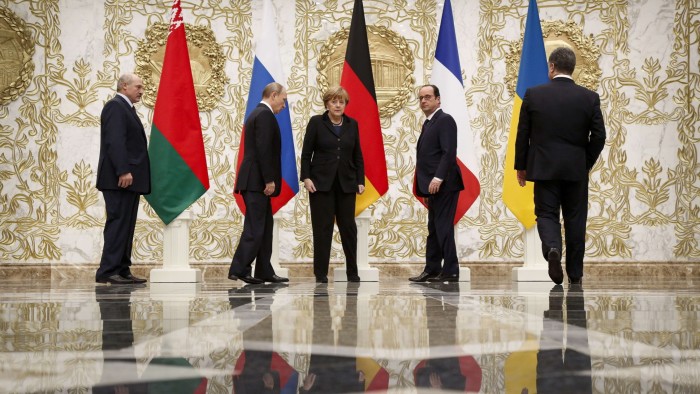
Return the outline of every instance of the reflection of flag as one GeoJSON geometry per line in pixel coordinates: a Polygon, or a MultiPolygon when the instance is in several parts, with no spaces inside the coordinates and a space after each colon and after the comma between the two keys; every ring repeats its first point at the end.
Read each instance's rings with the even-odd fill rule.
{"type": "MultiPolygon", "coordinates": [[[[244,123],[255,107],[261,102],[263,88],[269,83],[276,82],[284,84],[284,76],[279,55],[279,43],[276,30],[276,18],[270,0],[264,0],[263,10],[262,32],[258,37],[250,87],[249,91],[244,123]]],[[[281,154],[282,182],[280,195],[271,199],[273,215],[297,194],[299,189],[295,152],[289,108],[287,106],[276,116],[279,124],[281,136],[281,154]]],[[[245,128],[244,126],[241,136],[237,161],[237,174],[244,155],[244,148],[245,128]]],[[[242,195],[233,193],[240,210],[245,214],[245,205],[242,195]]]]}
{"type": "Polygon", "coordinates": [[[171,21],[161,76],[154,110],[149,149],[151,168],[151,193],[145,197],[166,226],[209,189],[206,158],[186,39],[185,29],[179,0],[175,0],[171,10],[171,21]]]}
{"type": "Polygon", "coordinates": [[[534,184],[530,182],[524,187],[520,187],[517,182],[516,173],[514,169],[515,143],[522,100],[528,88],[548,82],[548,69],[543,37],[537,7],[536,0],[530,0],[526,23],[519,70],[513,108],[505,162],[503,186],[503,202],[526,229],[530,228],[535,224],[534,203],[534,184]]]}
{"type": "Polygon", "coordinates": [[[358,121],[361,148],[365,165],[366,188],[363,194],[357,196],[356,205],[356,215],[362,211],[388,191],[387,169],[378,109],[371,64],[363,6],[361,0],[355,0],[343,70],[340,84],[348,91],[350,99],[345,112],[349,116],[358,121]]]}
{"type": "Polygon", "coordinates": [[[389,382],[389,373],[374,360],[370,358],[358,357],[356,361],[356,369],[363,372],[365,379],[365,392],[384,391],[388,390],[389,382]]]}
{"type": "Polygon", "coordinates": [[[271,365],[270,369],[277,372],[279,374],[280,384],[280,394],[296,394],[297,392],[299,380],[299,373],[287,363],[287,361],[283,358],[277,352],[273,352],[272,355],[271,365]]]}
{"type": "Polygon", "coordinates": [[[441,108],[453,117],[457,123],[458,135],[457,160],[461,173],[465,189],[460,192],[454,223],[456,224],[466,212],[480,194],[480,184],[476,177],[464,163],[469,163],[470,168],[476,168],[473,138],[469,124],[468,114],[464,94],[464,90],[453,18],[450,0],[445,0],[436,48],[431,79],[431,83],[435,85],[440,89],[441,101],[441,108]]]}

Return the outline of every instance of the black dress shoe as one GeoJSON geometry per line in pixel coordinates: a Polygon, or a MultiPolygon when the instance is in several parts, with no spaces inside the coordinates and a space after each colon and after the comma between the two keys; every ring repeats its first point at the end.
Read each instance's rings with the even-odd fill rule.
{"type": "Polygon", "coordinates": [[[357,275],[350,275],[352,276],[348,276],[347,281],[350,282],[360,282],[361,280],[359,276],[357,275]]]}
{"type": "Polygon", "coordinates": [[[289,282],[289,279],[284,277],[281,277],[276,274],[269,278],[261,279],[259,280],[263,280],[265,282],[274,283],[278,283],[289,282]]]}
{"type": "Polygon", "coordinates": [[[130,274],[121,276],[123,277],[123,278],[131,280],[135,283],[145,283],[148,281],[144,278],[140,278],[135,276],[130,273],[130,274]]]}
{"type": "Polygon", "coordinates": [[[134,284],[135,282],[130,279],[125,278],[117,274],[107,277],[100,277],[96,278],[96,282],[99,283],[122,284],[134,284]]]}
{"type": "Polygon", "coordinates": [[[233,280],[239,280],[239,279],[246,283],[251,284],[263,284],[264,282],[263,280],[255,278],[255,277],[249,275],[241,276],[237,276],[232,274],[228,276],[228,279],[233,280]]]}
{"type": "Polygon", "coordinates": [[[457,274],[443,275],[445,274],[440,274],[436,276],[427,280],[430,282],[458,282],[459,280],[459,275],[457,274]]]}
{"type": "Polygon", "coordinates": [[[424,272],[423,272],[417,276],[409,278],[409,281],[416,282],[424,282],[428,280],[437,276],[439,276],[435,274],[431,274],[424,272]]]}
{"type": "Polygon", "coordinates": [[[548,273],[550,278],[554,283],[558,285],[563,282],[563,271],[561,265],[561,255],[558,249],[552,247],[547,254],[548,268],[548,273]]]}
{"type": "Polygon", "coordinates": [[[569,277],[568,280],[569,284],[576,284],[581,285],[582,283],[582,279],[581,277],[577,278],[569,277]]]}
{"type": "Polygon", "coordinates": [[[316,283],[328,283],[328,279],[325,275],[324,277],[316,277],[316,283]]]}

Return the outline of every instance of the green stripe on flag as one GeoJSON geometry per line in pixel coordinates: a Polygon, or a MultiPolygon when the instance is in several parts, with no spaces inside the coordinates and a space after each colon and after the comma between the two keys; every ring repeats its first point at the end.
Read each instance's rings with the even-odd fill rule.
{"type": "Polygon", "coordinates": [[[151,165],[151,194],[144,196],[148,202],[166,225],[168,224],[206,192],[205,188],[183,159],[154,124],[152,128],[149,149],[149,154],[151,165]]]}

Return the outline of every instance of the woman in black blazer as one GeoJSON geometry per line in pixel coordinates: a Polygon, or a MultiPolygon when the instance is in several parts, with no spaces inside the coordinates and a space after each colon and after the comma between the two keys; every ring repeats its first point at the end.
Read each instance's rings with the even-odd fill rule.
{"type": "Polygon", "coordinates": [[[322,114],[311,117],[307,126],[301,154],[301,171],[300,178],[309,194],[314,247],[314,274],[318,283],[327,283],[329,263],[334,220],[336,220],[346,260],[347,281],[359,282],[357,263],[357,229],[355,221],[355,208],[356,194],[364,193],[364,166],[359,137],[358,122],[344,114],[349,98],[347,91],[340,86],[329,89],[323,96],[324,105],[327,110],[322,114]]]}

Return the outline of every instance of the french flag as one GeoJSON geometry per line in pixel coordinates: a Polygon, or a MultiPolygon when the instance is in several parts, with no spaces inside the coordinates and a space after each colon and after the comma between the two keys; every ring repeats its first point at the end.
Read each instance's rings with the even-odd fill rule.
{"type": "Polygon", "coordinates": [[[477,168],[474,139],[470,127],[462,77],[452,10],[450,0],[445,0],[432,70],[431,83],[435,85],[440,89],[441,101],[441,109],[453,117],[457,124],[458,132],[457,161],[460,168],[465,189],[460,192],[457,209],[454,220],[454,225],[458,222],[471,206],[480,194],[480,183],[470,168],[477,168]]]}
{"type": "MultiPolygon", "coordinates": [[[[279,43],[276,29],[277,23],[271,0],[263,0],[263,20],[261,26],[262,31],[257,40],[251,81],[244,120],[244,124],[255,107],[261,102],[263,88],[269,83],[276,82],[286,86],[279,55],[279,43]]],[[[299,189],[295,152],[289,108],[288,105],[276,116],[279,124],[281,136],[281,156],[282,182],[280,195],[271,199],[273,215],[298,193],[299,189]]],[[[236,170],[237,174],[244,155],[244,149],[245,127],[242,132],[237,160],[236,170]]],[[[245,214],[245,204],[241,194],[234,194],[236,202],[243,214],[245,214]]]]}

